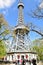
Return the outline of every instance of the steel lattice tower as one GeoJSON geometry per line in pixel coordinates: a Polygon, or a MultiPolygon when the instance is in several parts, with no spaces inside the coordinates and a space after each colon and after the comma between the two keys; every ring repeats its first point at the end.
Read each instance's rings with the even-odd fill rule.
{"type": "Polygon", "coordinates": [[[12,47],[14,51],[22,51],[22,52],[30,50],[27,48],[29,48],[30,40],[28,38],[28,34],[30,30],[29,27],[28,27],[24,24],[24,20],[23,13],[24,5],[22,1],[23,0],[19,0],[18,7],[18,11],[19,9],[18,14],[18,23],[13,30],[13,34],[15,35],[15,40],[14,38],[15,42],[13,42],[11,50],[12,50],[12,47]]]}

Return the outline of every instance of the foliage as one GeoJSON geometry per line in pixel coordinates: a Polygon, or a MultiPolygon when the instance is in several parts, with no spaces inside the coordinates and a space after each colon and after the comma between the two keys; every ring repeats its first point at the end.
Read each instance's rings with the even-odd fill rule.
{"type": "Polygon", "coordinates": [[[3,58],[6,54],[6,49],[5,45],[3,41],[1,41],[0,44],[0,58],[3,58]]]}
{"type": "Polygon", "coordinates": [[[43,39],[41,40],[36,40],[32,43],[34,43],[33,46],[33,50],[37,52],[38,56],[39,61],[40,60],[43,60],[43,39]]]}
{"type": "Polygon", "coordinates": [[[10,32],[8,28],[8,24],[5,20],[3,15],[1,13],[0,15],[0,41],[4,40],[5,38],[6,40],[6,37],[10,32]]]}
{"type": "Polygon", "coordinates": [[[5,20],[3,15],[1,13],[0,15],[0,57],[1,59],[4,55],[5,57],[6,51],[6,47],[4,41],[6,41],[7,38],[9,33],[10,33],[9,29],[8,28],[8,24],[5,20]]]}

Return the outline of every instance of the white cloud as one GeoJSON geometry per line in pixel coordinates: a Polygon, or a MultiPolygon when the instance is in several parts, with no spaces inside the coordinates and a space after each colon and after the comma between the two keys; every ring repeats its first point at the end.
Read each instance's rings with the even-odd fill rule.
{"type": "Polygon", "coordinates": [[[11,6],[12,6],[12,4],[17,0],[0,0],[0,8],[5,8],[6,7],[7,8],[11,6]]]}
{"type": "Polygon", "coordinates": [[[41,2],[42,3],[38,6],[42,9],[43,9],[43,2],[41,2]]]}

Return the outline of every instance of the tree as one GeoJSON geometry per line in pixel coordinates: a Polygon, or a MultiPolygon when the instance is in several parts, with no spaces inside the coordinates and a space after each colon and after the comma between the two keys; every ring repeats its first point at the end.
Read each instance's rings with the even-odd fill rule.
{"type": "Polygon", "coordinates": [[[40,2],[41,3],[37,5],[35,10],[34,11],[30,11],[32,12],[28,14],[33,18],[43,19],[43,0],[40,2]]]}
{"type": "Polygon", "coordinates": [[[0,41],[1,41],[5,39],[6,39],[6,37],[9,33],[8,24],[5,20],[3,15],[1,13],[0,16],[0,41]]]}
{"type": "Polygon", "coordinates": [[[1,41],[0,44],[0,59],[4,57],[6,54],[6,49],[5,45],[3,41],[1,41]]]}
{"type": "Polygon", "coordinates": [[[37,40],[36,39],[33,43],[33,51],[34,51],[38,54],[38,58],[39,60],[43,60],[43,39],[39,40],[41,39],[37,40]]]}
{"type": "Polygon", "coordinates": [[[4,18],[4,17],[1,13],[0,15],[0,57],[1,59],[4,55],[5,57],[6,51],[6,47],[4,42],[7,38],[9,33],[8,25],[4,18]]]}
{"type": "Polygon", "coordinates": [[[41,8],[37,6],[37,7],[33,12],[32,10],[32,14],[31,14],[33,18],[43,19],[43,9],[41,9],[41,8]]]}

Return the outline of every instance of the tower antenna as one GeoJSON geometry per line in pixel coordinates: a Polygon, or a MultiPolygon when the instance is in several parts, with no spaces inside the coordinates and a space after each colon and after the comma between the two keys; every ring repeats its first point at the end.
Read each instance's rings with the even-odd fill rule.
{"type": "Polygon", "coordinates": [[[19,0],[19,2],[22,2],[22,0],[19,0]]]}

